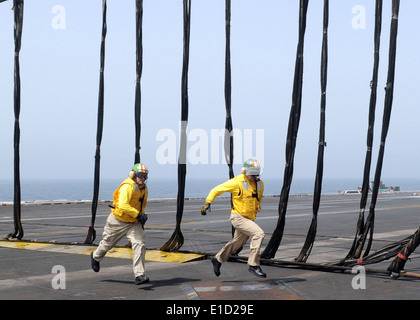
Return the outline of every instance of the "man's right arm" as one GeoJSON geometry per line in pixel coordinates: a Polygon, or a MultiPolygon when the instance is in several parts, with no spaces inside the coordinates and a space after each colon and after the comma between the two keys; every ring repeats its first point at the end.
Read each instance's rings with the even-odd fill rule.
{"type": "Polygon", "coordinates": [[[207,211],[210,209],[210,205],[214,200],[216,197],[226,192],[230,192],[235,196],[239,195],[240,189],[236,180],[231,179],[213,188],[209,193],[206,199],[206,201],[201,210],[201,215],[206,215],[207,211]]]}
{"type": "Polygon", "coordinates": [[[213,202],[216,197],[224,193],[229,192],[236,196],[239,194],[240,189],[237,181],[231,179],[213,188],[209,193],[206,199],[206,202],[211,203],[213,202]]]}

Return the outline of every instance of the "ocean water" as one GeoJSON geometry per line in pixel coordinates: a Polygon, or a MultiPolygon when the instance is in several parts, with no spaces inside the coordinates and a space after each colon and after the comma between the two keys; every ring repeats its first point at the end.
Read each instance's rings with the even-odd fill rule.
{"type": "MultiPolygon", "coordinates": [[[[23,202],[68,200],[69,201],[91,201],[93,197],[93,180],[21,180],[21,199],[23,202]]],[[[149,199],[164,199],[177,197],[178,185],[176,180],[158,179],[154,179],[150,178],[147,182],[149,189],[149,199]]],[[[187,179],[185,193],[185,198],[205,198],[210,190],[218,184],[225,181],[222,179],[187,179]]],[[[361,179],[333,179],[323,178],[322,193],[336,194],[345,190],[356,189],[361,186],[361,179]]],[[[384,179],[383,182],[386,186],[399,186],[401,191],[420,191],[420,179],[384,179]]],[[[302,194],[313,194],[314,184],[314,179],[299,179],[297,178],[293,180],[290,193],[291,195],[302,194]]],[[[100,183],[99,196],[99,200],[111,200],[114,191],[122,180],[118,179],[102,179],[100,183]]],[[[14,186],[12,180],[0,180],[0,203],[8,203],[13,202],[14,186]]],[[[265,195],[279,195],[282,187],[282,179],[263,179],[265,186],[265,195]]]]}

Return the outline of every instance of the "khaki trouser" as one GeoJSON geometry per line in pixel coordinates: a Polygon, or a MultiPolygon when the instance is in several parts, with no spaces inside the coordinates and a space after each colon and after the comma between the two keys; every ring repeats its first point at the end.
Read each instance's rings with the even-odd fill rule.
{"type": "Polygon", "coordinates": [[[232,240],[227,243],[219,252],[216,256],[217,260],[222,263],[228,260],[230,255],[235,252],[245,244],[249,237],[251,237],[250,248],[250,254],[248,260],[248,265],[253,266],[260,266],[260,248],[265,235],[264,231],[253,221],[238,214],[232,213],[230,217],[230,221],[235,229],[235,232],[232,240]]]}
{"type": "Polygon", "coordinates": [[[133,252],[133,269],[135,277],[140,276],[145,274],[145,270],[144,265],[146,248],[145,245],[145,233],[140,223],[133,223],[123,222],[119,220],[112,213],[108,216],[102,237],[102,239],[97,249],[93,253],[93,258],[97,261],[101,261],[109,250],[113,247],[125,236],[130,240],[133,252]]]}

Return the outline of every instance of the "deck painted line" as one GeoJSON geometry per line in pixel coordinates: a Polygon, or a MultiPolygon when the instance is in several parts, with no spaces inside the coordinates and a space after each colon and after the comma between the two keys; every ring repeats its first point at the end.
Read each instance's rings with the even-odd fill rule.
{"type": "MultiPolygon", "coordinates": [[[[57,244],[49,243],[40,243],[16,241],[0,241],[0,247],[7,248],[39,251],[61,253],[90,255],[97,247],[78,245],[57,244]]],[[[157,250],[146,250],[145,260],[148,261],[163,262],[178,263],[182,263],[204,259],[205,255],[200,254],[176,252],[168,252],[157,250]]],[[[107,252],[106,257],[128,259],[132,259],[132,249],[124,247],[115,247],[107,252]]]]}

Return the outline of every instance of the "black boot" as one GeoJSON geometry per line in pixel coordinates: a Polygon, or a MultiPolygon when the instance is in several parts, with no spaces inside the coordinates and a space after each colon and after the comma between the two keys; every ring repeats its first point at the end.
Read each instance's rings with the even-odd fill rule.
{"type": "Polygon", "coordinates": [[[266,277],[266,273],[263,272],[260,266],[250,266],[249,269],[250,272],[255,275],[259,277],[263,277],[264,278],[266,277]]]}
{"type": "Polygon", "coordinates": [[[100,263],[93,258],[93,251],[91,254],[91,265],[92,269],[96,272],[99,272],[100,268],[100,263]]]}
{"type": "Polygon", "coordinates": [[[211,261],[213,265],[213,270],[216,276],[220,276],[220,268],[222,264],[214,257],[210,259],[212,260],[211,261]]]}
{"type": "Polygon", "coordinates": [[[145,283],[148,283],[149,282],[149,278],[147,276],[143,275],[139,276],[138,275],[135,279],[135,284],[138,285],[145,283]]]}

